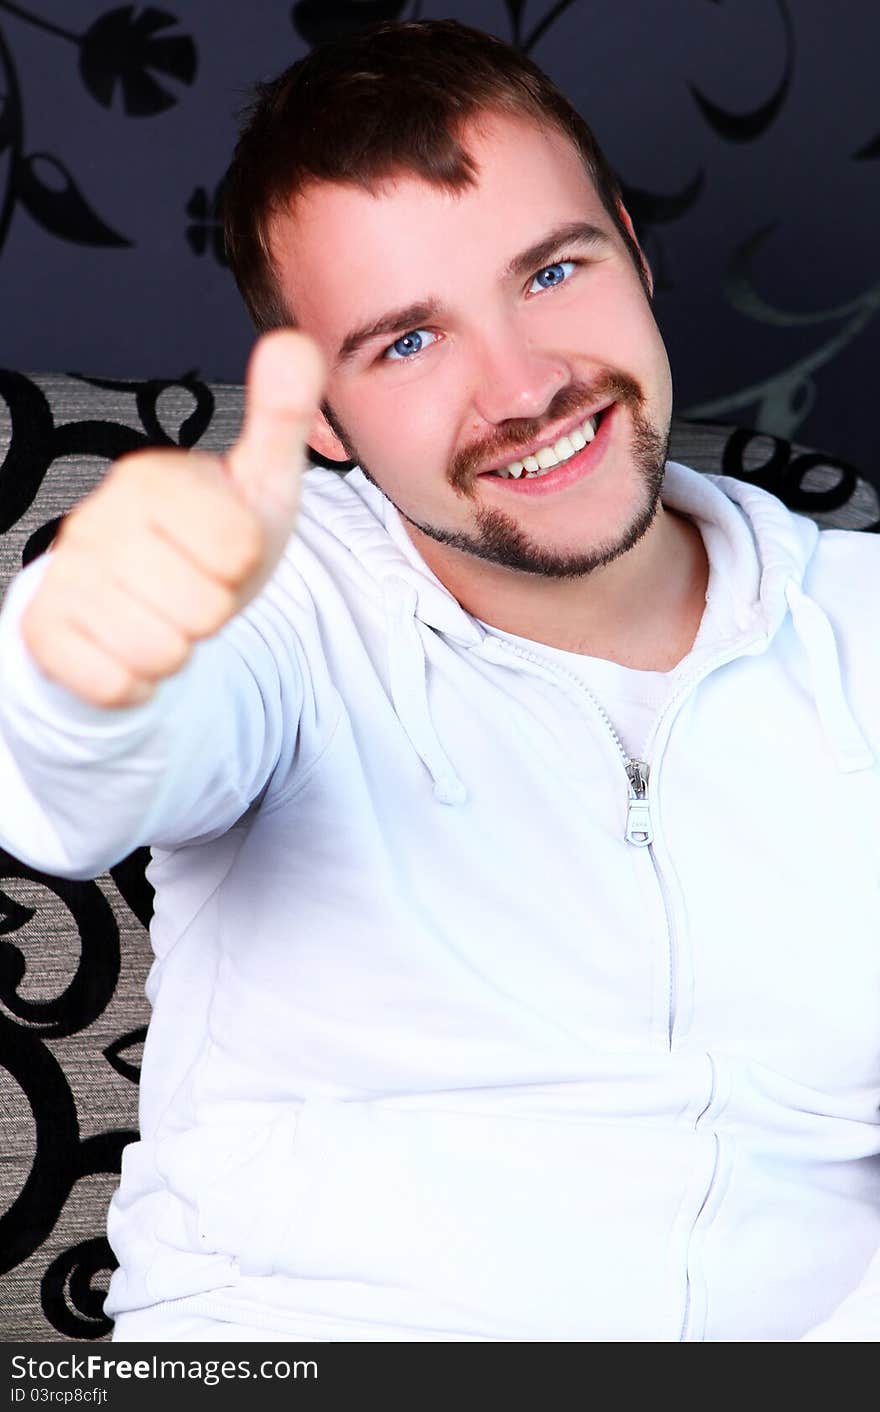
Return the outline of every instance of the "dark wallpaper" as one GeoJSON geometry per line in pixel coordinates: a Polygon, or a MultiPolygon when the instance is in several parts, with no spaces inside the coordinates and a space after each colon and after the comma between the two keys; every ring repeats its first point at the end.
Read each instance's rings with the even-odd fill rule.
{"type": "Polygon", "coordinates": [[[873,0],[500,0],[441,5],[375,0],[255,0],[223,7],[214,0],[167,0],[168,8],[93,0],[0,0],[0,366],[133,377],[183,375],[240,381],[252,333],[223,259],[215,202],[249,84],[273,75],[321,37],[383,18],[454,17],[495,32],[526,49],[566,91],[596,130],[618,174],[657,281],[656,309],[675,373],[678,414],[754,426],[835,452],[878,481],[880,461],[873,374],[880,361],[880,263],[877,252],[880,176],[880,6],[873,0]]]}

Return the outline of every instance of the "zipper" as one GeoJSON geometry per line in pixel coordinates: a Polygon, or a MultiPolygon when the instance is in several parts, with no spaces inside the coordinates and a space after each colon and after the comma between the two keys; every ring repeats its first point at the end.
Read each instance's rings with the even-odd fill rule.
{"type": "Polygon", "coordinates": [[[667,954],[668,976],[667,1005],[667,1042],[671,1051],[676,1020],[676,958],[678,950],[672,901],[666,881],[653,848],[654,835],[648,793],[650,767],[647,762],[627,759],[626,772],[629,783],[629,792],[625,838],[632,846],[648,848],[662,902],[667,925],[667,954]]]}
{"type": "MultiPolygon", "coordinates": [[[[609,734],[623,763],[628,785],[626,841],[636,847],[648,849],[661,898],[667,926],[668,994],[667,1019],[667,1042],[671,1051],[676,1020],[675,1000],[677,947],[672,899],[653,847],[654,835],[650,809],[649,786],[651,767],[649,762],[633,759],[628,755],[610,718],[599,700],[585,683],[555,663],[549,664],[511,642],[497,638],[491,639],[538,667],[541,674],[552,680],[561,676],[575,685],[579,693],[587,698],[609,734]]],[[[656,743],[664,721],[671,717],[694,686],[732,659],[759,651],[763,640],[755,637],[731,651],[730,643],[682,680],[655,722],[652,740],[656,743]]],[[[692,1327],[694,1298],[692,1274],[686,1263],[684,1303],[678,1341],[688,1341],[692,1327]]],[[[720,1144],[716,1135],[712,1172],[692,1232],[697,1229],[710,1196],[717,1184],[720,1144]]],[[[709,1055],[712,1068],[712,1084],[709,1100],[697,1119],[697,1125],[713,1102],[715,1088],[715,1066],[709,1055]]]]}
{"type": "MultiPolygon", "coordinates": [[[[650,765],[644,761],[634,760],[628,755],[608,714],[591,689],[579,678],[554,662],[550,663],[505,638],[486,635],[484,647],[490,642],[497,649],[509,651],[536,666],[541,675],[555,682],[560,676],[574,685],[580,695],[586,696],[610,736],[624,767],[628,784],[626,841],[640,847],[650,846],[654,839],[648,792],[650,765]]],[[[751,655],[766,643],[759,635],[746,641],[727,640],[714,655],[702,663],[679,683],[678,688],[661,711],[652,734],[655,741],[665,719],[673,714],[680,703],[694,687],[720,667],[741,656],[751,655]]]]}
{"type": "MultiPolygon", "coordinates": [[[[561,677],[575,686],[579,694],[587,698],[612,740],[623,765],[628,787],[625,840],[635,847],[647,848],[657,882],[667,924],[668,974],[667,1040],[671,1050],[676,1019],[675,994],[677,945],[672,900],[653,847],[654,835],[650,809],[649,786],[651,767],[646,761],[632,759],[627,753],[607,712],[590,688],[576,676],[555,663],[551,664],[504,638],[491,637],[486,640],[534,665],[542,676],[556,683],[561,677]]],[[[658,717],[653,734],[656,740],[663,722],[674,713],[677,707],[695,685],[722,665],[759,647],[762,639],[754,638],[743,645],[740,641],[732,652],[730,642],[684,678],[658,717]]]]}
{"type": "Polygon", "coordinates": [[[626,764],[626,772],[629,783],[629,793],[625,836],[626,841],[638,847],[650,846],[654,838],[648,796],[648,783],[650,768],[646,762],[629,759],[626,764]]]}
{"type": "MultiPolygon", "coordinates": [[[[717,1133],[713,1137],[713,1155],[711,1171],[702,1202],[691,1227],[685,1263],[685,1283],[684,1304],[677,1342],[690,1342],[694,1324],[695,1284],[695,1277],[692,1271],[692,1247],[694,1239],[702,1230],[704,1213],[717,1188],[721,1155],[721,1143],[717,1133]]],[[[705,1326],[705,1309],[701,1323],[700,1334],[705,1326]]]]}
{"type": "MultiPolygon", "coordinates": [[[[692,1224],[685,1263],[685,1298],[678,1342],[690,1341],[694,1307],[693,1241],[701,1230],[705,1212],[718,1184],[721,1153],[721,1140],[716,1132],[713,1136],[712,1167],[700,1206],[692,1224]]],[[[694,1133],[700,1131],[701,1124],[715,1101],[718,1084],[718,1076],[716,1063],[711,1053],[707,1052],[706,1056],[710,1069],[710,1090],[706,1103],[694,1121],[694,1133]]]]}
{"type": "MultiPolygon", "coordinates": [[[[671,1050],[676,1016],[675,1000],[676,952],[676,935],[671,897],[653,848],[654,833],[651,819],[648,789],[651,768],[649,762],[633,759],[628,755],[609,715],[594,693],[580,680],[554,664],[552,668],[515,644],[506,641],[504,645],[549,673],[559,673],[575,684],[581,694],[587,697],[611,737],[623,764],[628,784],[627,818],[624,838],[635,847],[648,848],[662,903],[667,927],[668,990],[667,995],[667,1043],[671,1050]]],[[[678,698],[687,693],[684,687],[667,705],[667,711],[678,698]]]]}
{"type": "Polygon", "coordinates": [[[539,667],[543,675],[553,678],[561,675],[576,686],[580,695],[586,696],[611,738],[623,765],[628,784],[627,822],[624,836],[627,842],[639,847],[649,846],[654,838],[648,793],[650,766],[648,762],[631,759],[623,745],[611,719],[599,700],[586,684],[554,663],[550,664],[505,639],[492,638],[491,641],[500,643],[503,647],[539,667]]]}
{"type": "Polygon", "coordinates": [[[654,835],[651,821],[648,788],[650,765],[645,761],[632,759],[627,753],[609,716],[602,705],[590,689],[584,683],[576,682],[580,689],[590,700],[610,735],[622,760],[628,783],[627,823],[624,836],[626,841],[638,847],[648,847],[653,841],[654,835]]]}
{"type": "MultiPolygon", "coordinates": [[[[575,683],[581,693],[587,697],[609,733],[623,764],[628,783],[627,817],[624,837],[627,842],[636,847],[648,849],[661,898],[667,926],[668,991],[667,996],[667,1043],[671,1050],[675,1023],[676,934],[671,896],[653,848],[654,835],[648,791],[651,767],[647,761],[632,759],[627,753],[610,717],[601,703],[589,687],[562,669],[562,674],[575,683]]],[[[543,667],[545,663],[513,644],[507,644],[517,653],[543,667]]],[[[667,705],[667,710],[687,691],[684,686],[667,705]]]]}

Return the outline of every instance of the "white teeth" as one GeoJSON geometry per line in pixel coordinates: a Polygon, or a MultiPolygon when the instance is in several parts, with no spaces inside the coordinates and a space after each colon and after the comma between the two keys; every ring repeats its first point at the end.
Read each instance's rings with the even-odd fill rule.
{"type": "Polygon", "coordinates": [[[586,419],[579,427],[557,439],[552,445],[541,448],[534,454],[515,461],[495,473],[504,478],[518,478],[524,474],[533,476],[544,472],[569,459],[592,441],[596,433],[599,418],[598,414],[586,419]]]}
{"type": "Polygon", "coordinates": [[[576,449],[569,435],[563,435],[554,444],[554,450],[559,460],[569,459],[574,454],[576,449]]]}

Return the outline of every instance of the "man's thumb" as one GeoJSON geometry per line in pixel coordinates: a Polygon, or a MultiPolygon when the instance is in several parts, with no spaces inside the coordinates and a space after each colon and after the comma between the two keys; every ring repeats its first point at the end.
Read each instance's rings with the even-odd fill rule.
{"type": "Polygon", "coordinates": [[[292,519],[297,507],[306,438],[323,389],[325,370],[323,360],[315,342],[299,331],[285,329],[272,331],[259,340],[252,352],[247,372],[244,421],[240,437],[224,458],[229,475],[242,497],[270,523],[292,519]]]}

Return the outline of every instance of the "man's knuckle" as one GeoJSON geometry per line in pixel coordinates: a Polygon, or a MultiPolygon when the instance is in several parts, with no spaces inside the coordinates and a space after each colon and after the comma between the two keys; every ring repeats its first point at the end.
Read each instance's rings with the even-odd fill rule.
{"type": "Polygon", "coordinates": [[[216,632],[232,617],[236,610],[236,598],[232,589],[226,585],[219,583],[215,585],[207,585],[204,593],[198,603],[193,604],[190,625],[191,630],[195,636],[207,636],[216,632]]]}
{"type": "Polygon", "coordinates": [[[115,664],[106,668],[100,673],[92,675],[89,682],[89,691],[94,704],[110,709],[128,704],[138,680],[134,672],[124,666],[115,664]]]}
{"type": "Polygon", "coordinates": [[[166,646],[157,674],[161,677],[172,674],[183,668],[191,653],[192,645],[183,634],[175,633],[166,646]]]}

